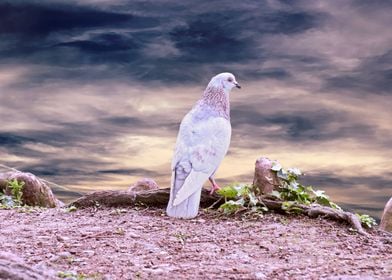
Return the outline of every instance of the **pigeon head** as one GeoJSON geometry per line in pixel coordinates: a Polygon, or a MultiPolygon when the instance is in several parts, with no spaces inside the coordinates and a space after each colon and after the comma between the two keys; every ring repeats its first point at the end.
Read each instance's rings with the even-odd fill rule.
{"type": "Polygon", "coordinates": [[[215,87],[222,88],[226,91],[230,91],[233,87],[242,88],[236,80],[235,77],[232,73],[224,72],[226,73],[221,73],[217,75],[212,78],[209,84],[209,86],[215,87]]]}

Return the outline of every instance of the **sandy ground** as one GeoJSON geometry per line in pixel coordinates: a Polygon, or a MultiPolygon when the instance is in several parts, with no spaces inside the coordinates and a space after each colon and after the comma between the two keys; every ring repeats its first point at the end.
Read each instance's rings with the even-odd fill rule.
{"type": "Polygon", "coordinates": [[[87,275],[86,279],[392,279],[392,236],[377,230],[370,231],[370,237],[364,237],[350,231],[349,227],[332,221],[274,214],[268,214],[256,220],[251,220],[242,218],[220,217],[210,213],[202,213],[197,218],[190,220],[179,220],[167,217],[162,210],[146,209],[95,209],[91,208],[68,213],[61,209],[37,210],[32,211],[20,210],[0,210],[0,251],[14,253],[33,266],[46,266],[56,271],[71,272],[81,275],[87,275]]]}

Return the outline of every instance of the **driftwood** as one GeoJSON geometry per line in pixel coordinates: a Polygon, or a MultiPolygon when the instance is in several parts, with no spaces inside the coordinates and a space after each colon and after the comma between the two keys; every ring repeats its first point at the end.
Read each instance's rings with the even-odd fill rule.
{"type": "MultiPolygon", "coordinates": [[[[131,207],[141,205],[162,208],[166,207],[169,200],[170,193],[170,189],[159,189],[157,190],[152,190],[135,193],[136,192],[120,191],[100,191],[91,193],[84,196],[69,204],[68,206],[74,206],[80,208],[99,206],[114,207],[131,207]]],[[[308,206],[306,205],[296,205],[295,207],[301,210],[302,213],[312,218],[321,217],[348,223],[349,224],[362,235],[367,235],[366,231],[362,228],[361,223],[356,215],[352,213],[317,205],[308,206]]],[[[203,189],[202,191],[200,203],[201,207],[220,206],[224,201],[218,194],[210,195],[209,190],[203,189]]],[[[273,210],[277,212],[286,213],[282,208],[283,201],[277,200],[270,196],[266,195],[267,196],[260,196],[259,198],[269,210],[273,210]]]]}
{"type": "MultiPolygon", "coordinates": [[[[74,206],[80,208],[93,207],[99,205],[110,207],[121,207],[143,205],[161,208],[166,207],[169,200],[170,193],[170,189],[156,189],[158,190],[153,190],[137,192],[121,191],[99,191],[90,193],[70,203],[69,206],[74,206]]],[[[219,200],[221,196],[215,195],[210,195],[209,191],[203,189],[200,203],[201,207],[207,207],[219,200]]]]}

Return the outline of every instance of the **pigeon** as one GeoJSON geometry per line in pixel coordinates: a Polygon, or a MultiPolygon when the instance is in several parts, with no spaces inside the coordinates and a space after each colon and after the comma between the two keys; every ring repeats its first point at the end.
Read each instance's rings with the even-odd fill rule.
{"type": "Polygon", "coordinates": [[[226,154],[229,147],[231,136],[230,109],[229,94],[233,87],[242,88],[237,82],[233,74],[229,73],[220,73],[212,78],[199,101],[195,105],[185,116],[181,122],[171,166],[172,172],[170,199],[166,211],[168,216],[179,218],[190,219],[197,216],[200,202],[201,191],[204,183],[209,179],[212,185],[211,192],[212,193],[219,188],[213,177],[221,162],[226,154]]]}

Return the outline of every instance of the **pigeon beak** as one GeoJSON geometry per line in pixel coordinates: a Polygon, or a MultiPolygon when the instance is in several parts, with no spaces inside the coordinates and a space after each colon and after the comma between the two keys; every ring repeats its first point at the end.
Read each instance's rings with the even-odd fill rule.
{"type": "Polygon", "coordinates": [[[235,86],[240,89],[242,87],[236,82],[234,82],[235,86]]]}

